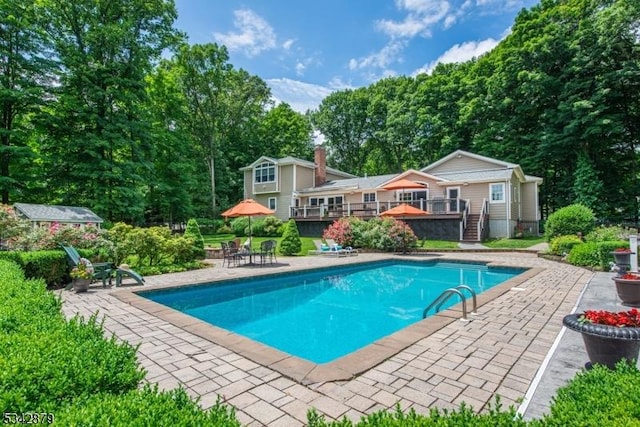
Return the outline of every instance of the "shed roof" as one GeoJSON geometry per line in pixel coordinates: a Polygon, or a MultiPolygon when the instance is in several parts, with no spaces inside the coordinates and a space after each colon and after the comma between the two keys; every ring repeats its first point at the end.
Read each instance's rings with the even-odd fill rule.
{"type": "Polygon", "coordinates": [[[17,212],[32,221],[62,222],[65,223],[101,223],[105,221],[87,208],[81,207],[50,205],[17,203],[14,206],[17,212]]]}

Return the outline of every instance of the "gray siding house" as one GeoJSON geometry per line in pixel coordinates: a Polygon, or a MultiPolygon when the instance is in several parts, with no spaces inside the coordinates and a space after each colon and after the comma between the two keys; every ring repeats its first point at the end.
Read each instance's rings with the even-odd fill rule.
{"type": "Polygon", "coordinates": [[[393,207],[406,203],[429,213],[420,217],[404,218],[420,237],[455,239],[462,241],[481,241],[487,238],[513,237],[519,233],[537,234],[540,217],[538,193],[542,179],[524,174],[519,165],[459,150],[419,170],[408,170],[399,174],[358,177],[326,166],[326,153],[324,147],[318,146],[315,151],[314,162],[288,157],[277,159],[262,157],[244,168],[244,196],[252,198],[276,211],[276,216],[283,220],[296,219],[302,234],[315,235],[329,223],[342,216],[356,216],[366,219],[374,217],[393,207]],[[394,182],[406,179],[412,183],[411,188],[394,188],[394,182]]]}

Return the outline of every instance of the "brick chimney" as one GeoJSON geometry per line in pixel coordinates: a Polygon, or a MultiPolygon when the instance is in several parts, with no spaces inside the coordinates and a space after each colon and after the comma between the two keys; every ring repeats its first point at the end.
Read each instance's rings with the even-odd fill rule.
{"type": "Polygon", "coordinates": [[[315,173],[315,186],[323,185],[326,181],[326,150],[324,145],[317,145],[314,151],[314,161],[316,166],[315,173]]]}

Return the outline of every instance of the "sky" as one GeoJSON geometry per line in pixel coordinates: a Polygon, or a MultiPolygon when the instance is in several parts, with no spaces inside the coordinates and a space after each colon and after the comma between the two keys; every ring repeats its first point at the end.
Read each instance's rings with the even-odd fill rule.
{"type": "Polygon", "coordinates": [[[414,76],[419,73],[430,72],[437,63],[462,62],[481,55],[495,47],[509,32],[519,11],[536,5],[538,0],[175,0],[178,13],[176,27],[186,33],[191,44],[216,43],[225,45],[229,52],[231,64],[263,79],[269,86],[276,101],[287,102],[295,111],[304,112],[308,109],[316,109],[324,98],[334,91],[367,86],[383,78],[397,76],[414,76]]]}

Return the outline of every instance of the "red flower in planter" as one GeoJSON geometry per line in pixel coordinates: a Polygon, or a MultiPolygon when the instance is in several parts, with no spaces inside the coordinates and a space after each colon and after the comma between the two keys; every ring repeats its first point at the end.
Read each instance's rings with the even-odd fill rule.
{"type": "Polygon", "coordinates": [[[626,273],[619,277],[620,279],[633,280],[640,280],[640,275],[631,273],[626,273]]]}
{"type": "Polygon", "coordinates": [[[586,310],[579,320],[582,323],[589,323],[612,326],[619,327],[640,327],[640,311],[634,308],[625,312],[612,312],[601,310],[586,310]]]}
{"type": "Polygon", "coordinates": [[[622,248],[617,248],[613,251],[615,252],[618,253],[629,253],[633,252],[630,250],[632,249],[626,248],[620,247],[622,248]]]}

